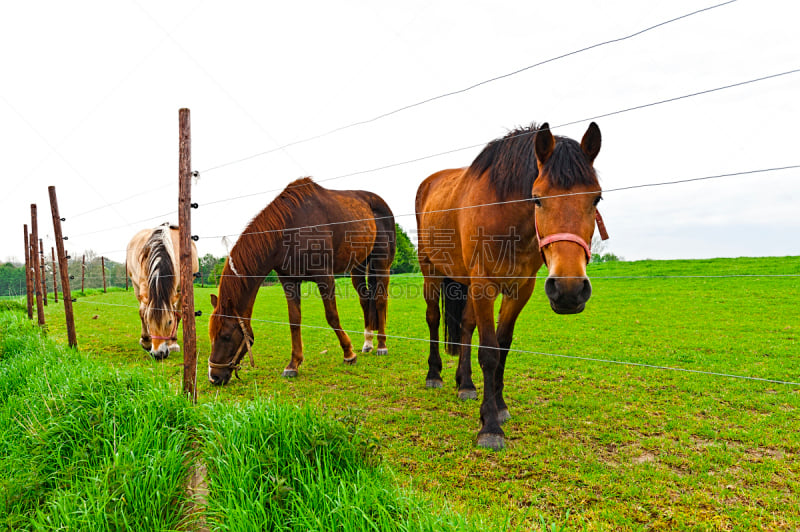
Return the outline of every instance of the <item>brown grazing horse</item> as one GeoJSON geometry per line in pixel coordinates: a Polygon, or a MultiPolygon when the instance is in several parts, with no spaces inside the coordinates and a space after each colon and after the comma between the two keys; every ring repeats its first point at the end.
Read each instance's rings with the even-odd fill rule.
{"type": "Polygon", "coordinates": [[[439,347],[440,297],[445,315],[444,344],[450,354],[460,354],[456,380],[460,399],[478,398],[471,376],[470,343],[476,325],[479,335],[478,359],[484,375],[484,392],[480,412],[481,426],[476,444],[498,450],[504,446],[504,433],[500,425],[510,417],[503,395],[505,361],[511,344],[516,319],[531,296],[537,271],[546,263],[549,274],[544,289],[556,314],[581,313],[592,292],[586,273],[595,221],[601,224],[596,208],[602,193],[592,164],[602,145],[598,125],[591,123],[580,144],[571,139],[552,136],[547,123],[537,129],[536,125],[516,130],[489,143],[468,168],[444,170],[429,176],[418,188],[416,203],[419,244],[419,260],[424,278],[424,295],[427,305],[426,317],[430,334],[429,369],[425,385],[434,388],[442,387],[439,347]],[[503,297],[495,329],[494,303],[501,293],[503,297]]]}
{"type": "Polygon", "coordinates": [[[341,328],[335,300],[335,274],[350,273],[363,310],[365,327],[364,353],[372,350],[373,333],[377,331],[377,355],[387,354],[385,328],[390,264],[394,259],[396,238],[394,216],[385,201],[376,194],[365,191],[339,191],[323,188],[308,177],[290,184],[250,222],[229,254],[219,287],[219,297],[210,296],[214,309],[208,326],[213,349],[209,358],[209,381],[215,385],[225,384],[238,369],[245,352],[249,352],[254,338],[250,321],[257,292],[265,276],[274,269],[282,285],[287,301],[292,344],[291,360],[282,373],[286,377],[295,377],[304,359],[301,335],[300,285],[304,280],[317,283],[324,306],[327,321],[338,337],[346,364],[355,364],[357,360],[349,337],[341,328]]]}
{"type": "MultiPolygon", "coordinates": [[[[164,224],[154,229],[144,229],[135,234],[128,245],[126,256],[126,273],[131,278],[135,294],[140,304],[139,310],[142,327],[140,345],[157,360],[165,359],[170,352],[180,350],[177,340],[177,331],[180,320],[180,286],[178,258],[179,254],[179,231],[177,226],[164,224]]],[[[193,272],[199,272],[198,253],[192,242],[192,262],[193,272]]]]}

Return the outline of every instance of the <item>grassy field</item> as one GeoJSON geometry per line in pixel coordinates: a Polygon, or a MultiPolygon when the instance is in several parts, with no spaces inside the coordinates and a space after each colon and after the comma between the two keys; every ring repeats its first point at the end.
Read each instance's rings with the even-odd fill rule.
{"type": "Polygon", "coordinates": [[[157,377],[129,368],[110,370],[105,364],[48,340],[18,311],[0,313],[0,472],[0,529],[21,530],[115,531],[120,530],[206,530],[249,531],[254,530],[329,531],[453,531],[486,529],[482,523],[467,519],[398,486],[395,477],[382,465],[373,437],[365,433],[355,418],[327,419],[309,408],[261,398],[234,407],[222,402],[193,406],[157,377]]]}
{"type": "MultiPolygon", "coordinates": [[[[198,320],[200,403],[228,405],[228,410],[248,409],[246,401],[262,394],[335,418],[347,418],[374,437],[374,446],[403,486],[417,489],[465,514],[499,526],[509,518],[513,526],[596,530],[613,529],[796,529],[800,524],[800,456],[800,386],[570,358],[581,357],[795,382],[800,382],[798,278],[779,276],[800,274],[800,257],[777,258],[592,264],[593,296],[584,313],[572,317],[553,314],[540,286],[518,321],[512,348],[527,352],[510,353],[506,373],[506,398],[513,418],[505,425],[507,449],[498,453],[475,448],[479,403],[457,401],[453,381],[456,359],[445,359],[445,389],[429,390],[424,387],[428,346],[420,277],[396,277],[392,279],[388,332],[389,356],[360,355],[357,366],[343,366],[336,336],[327,327],[321,305],[311,284],[303,305],[304,324],[321,328],[303,329],[306,359],[298,378],[289,380],[280,376],[291,354],[285,303],[279,285],[261,289],[254,314],[256,369],[246,368],[225,388],[212,387],[205,378],[205,363],[210,347],[207,331],[211,289],[196,289],[195,299],[204,316],[198,320]]],[[[75,305],[80,350],[112,366],[134,368],[178,387],[182,370],[175,354],[162,363],[153,362],[138,345],[138,316],[133,292],[118,291],[79,298],[75,305]]],[[[344,279],[338,303],[344,329],[362,330],[359,304],[344,279]]],[[[47,307],[50,336],[65,339],[61,306],[47,307]]],[[[478,371],[475,383],[481,391],[483,381],[478,371]]],[[[353,333],[354,344],[361,345],[360,335],[353,333]]]]}

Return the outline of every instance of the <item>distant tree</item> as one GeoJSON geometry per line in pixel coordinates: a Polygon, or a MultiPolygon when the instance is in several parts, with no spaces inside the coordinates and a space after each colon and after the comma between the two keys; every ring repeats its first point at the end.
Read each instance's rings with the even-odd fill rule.
{"type": "Polygon", "coordinates": [[[26,289],[25,280],[25,272],[24,265],[16,265],[9,262],[0,265],[0,296],[17,296],[25,293],[26,289]]]}
{"type": "Polygon", "coordinates": [[[619,261],[623,261],[624,258],[611,252],[607,251],[607,245],[598,235],[594,235],[592,239],[591,246],[592,257],[591,260],[592,263],[598,263],[619,261]]]}
{"type": "Polygon", "coordinates": [[[396,232],[396,250],[395,257],[390,269],[391,273],[411,273],[420,271],[416,250],[410,238],[398,223],[395,224],[396,232]]]}

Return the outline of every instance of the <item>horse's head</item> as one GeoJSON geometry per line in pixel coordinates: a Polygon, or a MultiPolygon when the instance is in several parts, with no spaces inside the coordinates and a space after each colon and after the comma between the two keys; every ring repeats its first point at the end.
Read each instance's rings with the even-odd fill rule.
{"type": "Polygon", "coordinates": [[[145,342],[144,337],[139,343],[148,351],[154,359],[161,360],[167,357],[171,351],[175,351],[181,349],[177,343],[177,329],[180,319],[179,313],[174,310],[175,306],[173,301],[169,304],[155,302],[146,297],[140,301],[140,312],[147,326],[150,342],[145,342]]]}
{"type": "Polygon", "coordinates": [[[227,299],[225,305],[213,293],[210,300],[214,308],[209,321],[209,334],[212,346],[209,362],[208,378],[213,385],[222,385],[228,383],[232,373],[240,368],[239,364],[245,353],[250,351],[254,339],[252,329],[248,320],[243,319],[234,313],[232,301],[227,299]]]}
{"type": "Polygon", "coordinates": [[[545,291],[555,312],[561,314],[569,314],[582,312],[591,295],[591,284],[586,275],[586,266],[591,257],[590,244],[594,229],[597,205],[601,198],[601,188],[592,164],[601,147],[601,134],[598,126],[592,121],[580,144],[571,139],[552,136],[547,123],[541,126],[534,139],[538,171],[538,176],[533,185],[532,193],[535,206],[535,223],[541,253],[549,274],[545,284],[545,291]]]}

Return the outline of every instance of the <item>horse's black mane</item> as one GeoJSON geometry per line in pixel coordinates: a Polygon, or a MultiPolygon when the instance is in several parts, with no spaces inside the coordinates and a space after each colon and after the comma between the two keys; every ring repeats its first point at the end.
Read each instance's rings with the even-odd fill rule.
{"type": "Polygon", "coordinates": [[[171,244],[169,231],[173,227],[165,224],[154,229],[144,246],[142,250],[142,263],[146,261],[148,276],[147,280],[149,289],[150,303],[150,310],[157,315],[172,308],[171,297],[173,289],[177,280],[170,251],[166,246],[171,244]]]}
{"type": "MultiPolygon", "coordinates": [[[[534,122],[530,126],[515,129],[503,137],[489,142],[470,166],[470,172],[477,178],[488,170],[490,181],[494,186],[500,200],[506,200],[512,197],[531,198],[533,184],[539,174],[536,160],[534,139],[539,127],[534,122]]],[[[567,189],[577,185],[589,185],[598,183],[596,173],[584,154],[578,142],[567,137],[555,136],[556,141],[555,150],[543,167],[550,178],[552,186],[567,189]]]]}

